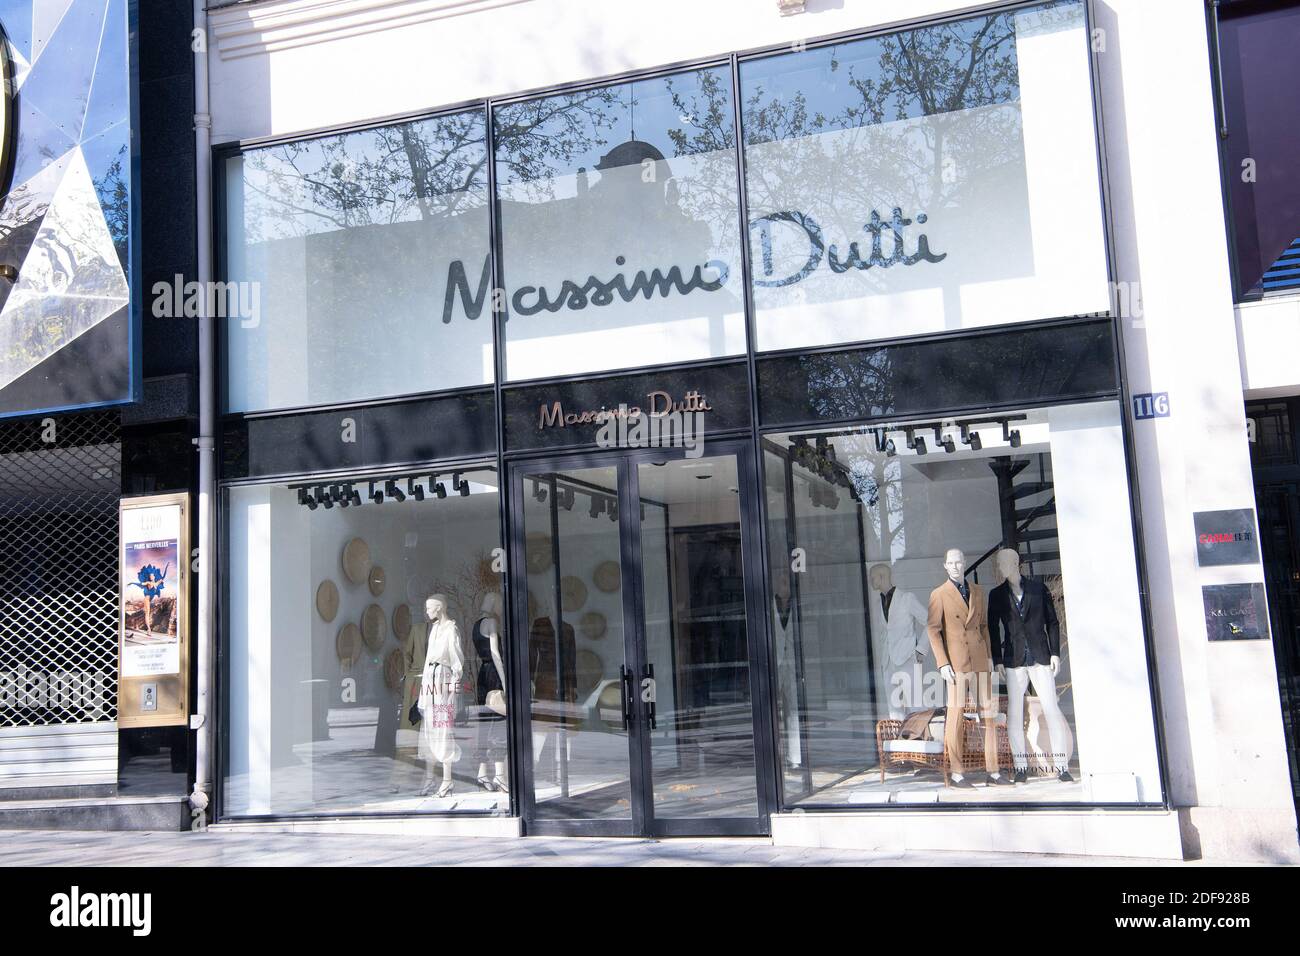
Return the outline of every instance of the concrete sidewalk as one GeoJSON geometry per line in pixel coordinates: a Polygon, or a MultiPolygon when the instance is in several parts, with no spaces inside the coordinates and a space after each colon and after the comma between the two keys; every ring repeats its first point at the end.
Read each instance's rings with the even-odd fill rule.
{"type": "Polygon", "coordinates": [[[767,839],[684,839],[660,841],[619,839],[439,837],[395,835],[211,831],[204,833],[116,832],[13,830],[0,832],[0,865],[75,866],[117,865],[138,866],[840,866],[1059,866],[1198,865],[1166,861],[1015,854],[928,852],[895,853],[773,846],[767,839]]]}

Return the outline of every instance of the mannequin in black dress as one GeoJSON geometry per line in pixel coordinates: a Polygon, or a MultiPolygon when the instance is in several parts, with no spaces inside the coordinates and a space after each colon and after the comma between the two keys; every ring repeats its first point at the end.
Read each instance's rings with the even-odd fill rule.
{"type": "Polygon", "coordinates": [[[472,628],[472,642],[479,664],[477,674],[477,742],[480,758],[477,779],[479,786],[488,791],[508,792],[506,762],[507,736],[505,715],[489,706],[489,694],[493,696],[493,703],[500,707],[504,705],[505,675],[501,630],[502,611],[500,595],[494,591],[484,597],[481,607],[482,615],[472,628]],[[489,763],[493,763],[493,775],[489,777],[489,763]]]}

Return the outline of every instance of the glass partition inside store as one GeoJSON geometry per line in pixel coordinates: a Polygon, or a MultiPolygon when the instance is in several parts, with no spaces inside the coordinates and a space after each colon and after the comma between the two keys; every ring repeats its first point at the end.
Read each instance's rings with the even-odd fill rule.
{"type": "Polygon", "coordinates": [[[1098,402],[962,419],[937,419],[768,435],[763,439],[781,776],[785,805],[863,805],[918,802],[1137,803],[1161,799],[1118,404],[1098,402]]]}
{"type": "Polygon", "coordinates": [[[235,816],[315,814],[350,812],[509,811],[506,720],[508,640],[502,610],[502,580],[495,550],[500,548],[499,485],[495,467],[480,466],[460,470],[357,477],[346,481],[236,486],[227,490],[227,597],[225,813],[235,816]]]}

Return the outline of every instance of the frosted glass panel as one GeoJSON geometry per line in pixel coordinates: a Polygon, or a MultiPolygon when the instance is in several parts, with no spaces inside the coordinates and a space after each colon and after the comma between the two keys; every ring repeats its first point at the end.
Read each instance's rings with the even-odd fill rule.
{"type": "Polygon", "coordinates": [[[683,74],[570,93],[503,106],[495,114],[503,267],[508,313],[505,336],[508,379],[515,380],[734,355],[745,351],[745,339],[731,78],[725,69],[702,69],[683,74]]]}
{"type": "Polygon", "coordinates": [[[490,383],[493,377],[491,310],[487,292],[489,235],[483,114],[472,112],[249,151],[226,162],[227,272],[241,308],[225,320],[227,411],[264,410],[373,399],[490,383]]]}
{"type": "Polygon", "coordinates": [[[768,350],[880,339],[1108,311],[1109,289],[1090,76],[1089,46],[1082,4],[1071,0],[746,62],[740,72],[758,349],[768,350]]]}

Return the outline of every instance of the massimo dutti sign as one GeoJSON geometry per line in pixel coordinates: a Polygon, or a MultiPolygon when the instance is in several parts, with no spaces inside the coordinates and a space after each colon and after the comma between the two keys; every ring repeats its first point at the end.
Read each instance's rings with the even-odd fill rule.
{"type": "MultiPolygon", "coordinates": [[[[831,274],[942,262],[948,255],[931,251],[926,233],[917,234],[910,252],[903,234],[910,225],[929,222],[924,212],[908,219],[897,206],[887,221],[874,209],[863,227],[868,237],[865,255],[856,239],[840,245],[828,241],[824,231],[813,216],[797,211],[773,212],[750,222],[750,233],[758,237],[762,266],[754,280],[756,287],[784,287],[803,281],[824,264],[831,274]],[[779,275],[773,263],[772,236],[783,227],[792,227],[801,233],[800,255],[806,254],[787,274],[779,275]]],[[[672,296],[686,296],[696,291],[709,293],[723,290],[732,274],[726,263],[716,259],[684,269],[677,265],[657,266],[628,274],[626,257],[620,254],[613,259],[614,270],[602,276],[590,275],[583,279],[563,278],[556,287],[521,285],[508,296],[510,314],[527,317],[544,312],[579,311],[672,296]]],[[[472,291],[463,260],[455,259],[448,266],[441,321],[448,325],[458,313],[471,320],[479,318],[487,303],[490,280],[490,258],[484,257],[476,287],[472,291]]]]}
{"type": "Polygon", "coordinates": [[[695,438],[741,432],[751,427],[747,369],[744,361],[692,368],[665,369],[594,378],[530,383],[506,387],[501,393],[506,449],[510,453],[532,449],[619,445],[625,442],[635,448],[643,435],[650,439],[688,432],[695,438]]]}
{"type": "Polygon", "coordinates": [[[122,0],[49,4],[42,0],[0,0],[5,91],[3,99],[3,178],[0,200],[0,416],[124,403],[138,398],[140,370],[134,356],[138,313],[131,294],[132,235],[137,216],[132,169],[131,110],[132,102],[130,4],[122,0]]]}
{"type": "Polygon", "coordinates": [[[611,408],[602,406],[598,409],[566,410],[561,400],[544,403],[539,407],[537,428],[541,429],[582,425],[603,425],[611,419],[620,418],[631,420],[645,417],[659,419],[675,414],[705,413],[714,410],[698,390],[687,391],[681,400],[675,400],[670,392],[655,389],[645,395],[645,407],[623,403],[611,408]]]}

